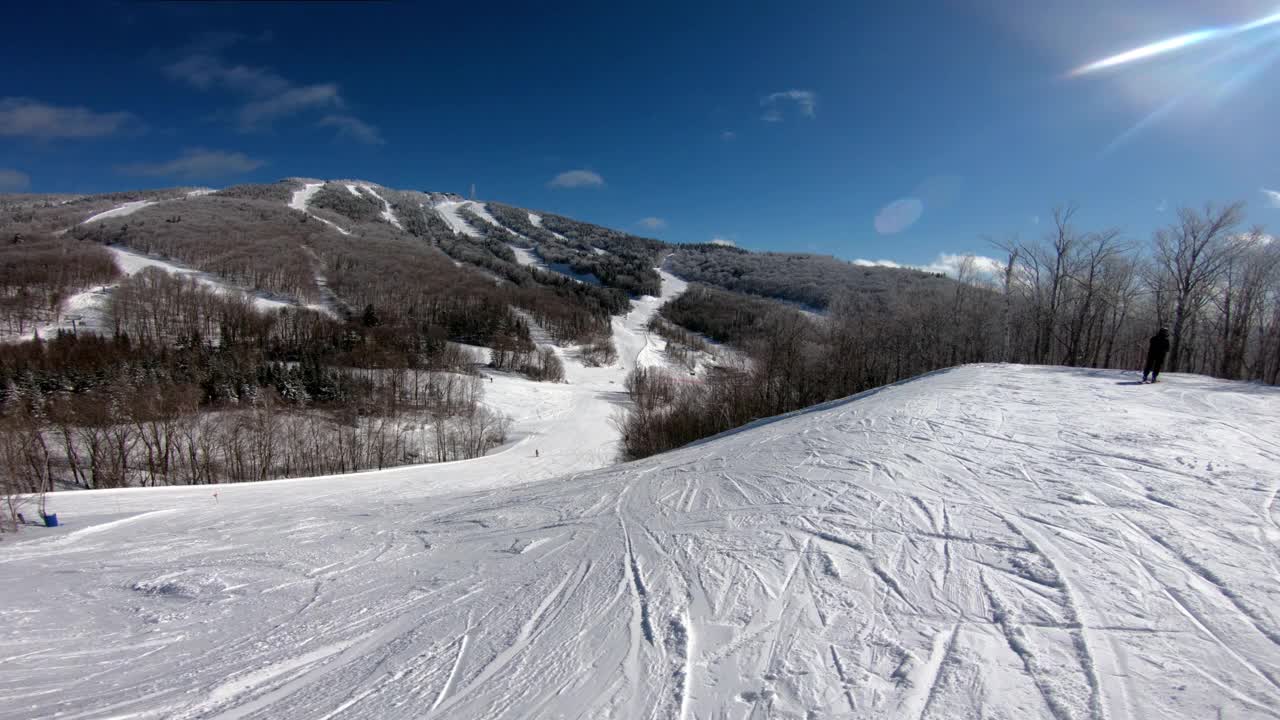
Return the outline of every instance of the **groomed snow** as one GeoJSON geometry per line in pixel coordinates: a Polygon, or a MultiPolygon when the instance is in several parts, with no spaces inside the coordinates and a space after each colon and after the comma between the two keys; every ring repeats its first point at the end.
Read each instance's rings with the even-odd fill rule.
{"type": "MultiPolygon", "coordinates": [[[[58,320],[37,325],[23,335],[3,338],[0,341],[17,341],[31,339],[37,331],[42,338],[49,338],[60,330],[109,334],[112,330],[109,314],[110,297],[115,284],[95,286],[74,294],[64,300],[58,320]]],[[[216,276],[122,247],[107,246],[123,276],[131,276],[148,267],[155,267],[171,274],[191,277],[220,293],[247,292],[255,308],[261,311],[273,311],[281,308],[299,306],[292,300],[269,296],[264,293],[254,293],[235,286],[216,276]]],[[[310,304],[308,308],[332,314],[332,310],[321,304],[310,304]]],[[[316,279],[323,289],[322,277],[316,279]]]]}
{"type": "Polygon", "coordinates": [[[541,228],[552,234],[553,236],[562,241],[569,242],[565,236],[545,228],[542,222],[542,216],[534,213],[529,213],[528,216],[530,223],[539,228],[541,228]]]}
{"type": "MultiPolygon", "coordinates": [[[[386,221],[399,229],[403,229],[402,225],[394,213],[389,202],[379,195],[373,186],[369,184],[362,184],[361,187],[384,205],[380,216],[386,221]]],[[[348,189],[355,192],[354,188],[348,184],[348,189]]]]}
{"type": "MultiPolygon", "coordinates": [[[[1280,482],[1280,390],[1179,374],[1143,387],[1128,373],[1015,366],[967,366],[785,417],[645,461],[540,481],[550,464],[526,442],[479,461],[336,477],[217,487],[63,493],[50,499],[65,527],[25,530],[0,553],[6,623],[0,633],[2,717],[528,718],[533,717],[1266,718],[1280,708],[1280,525],[1274,505],[1280,482]]],[[[561,427],[560,448],[577,444],[570,427],[561,427]]]]}
{"type": "Polygon", "coordinates": [[[126,203],[106,211],[95,214],[81,222],[82,225],[110,218],[120,217],[129,215],[141,209],[158,203],[160,201],[154,200],[141,200],[126,203]]]}
{"type": "Polygon", "coordinates": [[[434,206],[435,211],[456,234],[462,234],[474,237],[482,237],[483,235],[469,224],[458,212],[459,208],[467,205],[470,201],[439,200],[434,206]]]}
{"type": "Polygon", "coordinates": [[[330,221],[310,213],[308,209],[310,199],[326,184],[320,181],[315,183],[306,183],[301,189],[294,191],[288,204],[292,208],[303,212],[311,217],[332,227],[344,235],[352,235],[349,231],[330,221]]]}

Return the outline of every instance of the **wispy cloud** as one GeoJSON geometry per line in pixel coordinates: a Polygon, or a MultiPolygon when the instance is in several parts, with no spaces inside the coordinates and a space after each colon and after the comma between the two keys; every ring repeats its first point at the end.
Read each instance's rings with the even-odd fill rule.
{"type": "Polygon", "coordinates": [[[710,244],[731,247],[736,247],[736,241],[719,236],[715,236],[709,242],[710,244]]]}
{"type": "Polygon", "coordinates": [[[720,135],[721,140],[727,142],[734,141],[737,137],[736,132],[728,130],[724,130],[720,135]]]}
{"type": "Polygon", "coordinates": [[[27,174],[14,169],[0,168],[0,192],[23,192],[30,188],[30,179],[27,174]]]}
{"type": "Polygon", "coordinates": [[[639,225],[649,230],[659,230],[664,229],[667,225],[666,221],[661,218],[649,216],[642,219],[638,222],[639,225]]]}
{"type": "MultiPolygon", "coordinates": [[[[221,55],[225,49],[245,39],[241,34],[215,35],[200,45],[198,50],[163,68],[168,77],[203,91],[223,91],[244,97],[244,102],[235,113],[237,128],[243,132],[254,132],[269,129],[275,121],[310,111],[343,110],[347,105],[337,83],[327,82],[298,85],[271,69],[227,62],[221,55]]],[[[384,142],[377,128],[347,112],[327,115],[317,124],[337,129],[338,136],[369,144],[380,144],[384,142]]]]}
{"type": "Polygon", "coordinates": [[[596,172],[580,169],[559,173],[547,184],[553,188],[571,188],[600,187],[605,184],[603,178],[596,172]]]}
{"type": "Polygon", "coordinates": [[[240,128],[247,131],[260,129],[269,125],[273,120],[311,109],[344,106],[336,84],[320,84],[301,87],[294,87],[272,96],[246,104],[239,112],[240,128]]]}
{"type": "Polygon", "coordinates": [[[108,136],[124,131],[141,129],[141,125],[134,114],[120,111],[100,113],[83,107],[57,106],[26,98],[0,98],[0,137],[26,137],[39,139],[74,138],[91,138],[108,136]]]}
{"type": "Polygon", "coordinates": [[[787,105],[794,105],[802,116],[810,118],[816,117],[816,108],[817,100],[816,93],[810,90],[793,89],[771,93],[763,97],[760,105],[765,109],[761,118],[767,122],[780,122],[784,117],[787,105]]]}
{"type": "Polygon", "coordinates": [[[183,81],[201,90],[207,90],[219,87],[234,91],[256,95],[269,95],[282,93],[292,86],[285,78],[267,69],[228,64],[212,54],[192,54],[166,67],[164,71],[170,78],[183,81]]]}
{"type": "Polygon", "coordinates": [[[386,144],[377,128],[353,116],[347,115],[330,115],[321,119],[317,125],[337,128],[339,137],[346,137],[366,144],[375,145],[386,144]]]}
{"type": "Polygon", "coordinates": [[[160,163],[140,163],[118,167],[119,172],[128,175],[155,177],[171,177],[194,180],[218,178],[246,173],[266,165],[265,161],[254,159],[240,152],[229,152],[196,148],[186,149],[177,159],[160,163]]]}
{"type": "Polygon", "coordinates": [[[1167,200],[1161,199],[1155,208],[1156,212],[1165,212],[1168,208],[1167,200]]]}
{"type": "Polygon", "coordinates": [[[1275,208],[1280,208],[1280,191],[1265,189],[1260,190],[1263,194],[1266,200],[1268,207],[1275,208]]]}

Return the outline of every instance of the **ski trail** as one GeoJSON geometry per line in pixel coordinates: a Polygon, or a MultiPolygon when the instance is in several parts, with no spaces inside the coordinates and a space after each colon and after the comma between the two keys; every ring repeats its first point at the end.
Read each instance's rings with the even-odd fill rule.
{"type": "Polygon", "coordinates": [[[309,212],[308,208],[310,200],[326,183],[307,183],[301,189],[294,191],[288,206],[304,213],[312,218],[328,225],[344,235],[350,236],[351,232],[330,221],[313,214],[309,212]]]}
{"type": "MultiPolygon", "coordinates": [[[[379,195],[372,185],[362,183],[361,188],[368,192],[384,206],[380,216],[386,221],[398,229],[404,229],[394,212],[389,202],[379,195]]],[[[351,190],[351,185],[347,187],[351,190]]]]}

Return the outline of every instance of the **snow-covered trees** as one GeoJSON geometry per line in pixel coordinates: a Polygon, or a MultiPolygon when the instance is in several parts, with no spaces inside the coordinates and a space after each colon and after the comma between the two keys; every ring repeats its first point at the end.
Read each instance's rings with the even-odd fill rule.
{"type": "Polygon", "coordinates": [[[45,235],[20,235],[4,238],[0,245],[0,331],[13,334],[27,334],[37,324],[56,320],[63,302],[73,293],[113,280],[119,273],[109,252],[96,244],[45,235]]]}

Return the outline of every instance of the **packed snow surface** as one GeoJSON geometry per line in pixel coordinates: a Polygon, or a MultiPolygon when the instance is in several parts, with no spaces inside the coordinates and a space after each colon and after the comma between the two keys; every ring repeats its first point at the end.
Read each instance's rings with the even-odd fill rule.
{"type": "MultiPolygon", "coordinates": [[[[966,366],[775,419],[648,460],[545,479],[553,464],[525,443],[477,461],[343,476],[231,486],[62,493],[50,498],[65,527],[25,530],[0,544],[2,717],[329,718],[1269,718],[1280,712],[1280,391],[1178,374],[1156,385],[1137,385],[1131,373],[1011,366],[966,366]]],[[[619,338],[624,361],[633,364],[644,348],[635,335],[619,338]]],[[[550,441],[571,454],[578,438],[571,423],[550,441]]],[[[597,380],[580,374],[566,387],[608,392],[597,380]]]]}
{"type": "Polygon", "coordinates": [[[288,204],[292,208],[303,212],[311,217],[332,227],[343,235],[351,235],[349,231],[330,221],[310,213],[308,209],[311,198],[326,184],[320,181],[313,183],[307,183],[300,189],[294,191],[288,204]]]}
{"type": "MultiPolygon", "coordinates": [[[[389,202],[377,193],[376,189],[371,185],[366,183],[360,186],[371,195],[375,199],[382,203],[383,209],[380,216],[387,222],[399,229],[403,229],[402,225],[394,213],[389,202]]],[[[349,184],[347,188],[358,196],[360,194],[349,184]]]]}
{"type": "Polygon", "coordinates": [[[81,224],[88,224],[105,219],[126,216],[134,213],[144,208],[158,203],[160,201],[154,200],[141,200],[121,204],[121,205],[106,211],[95,214],[81,222],[81,224]]]}
{"type": "Polygon", "coordinates": [[[461,234],[473,237],[482,237],[483,235],[468,223],[459,212],[459,208],[472,204],[467,201],[441,200],[434,205],[435,210],[455,234],[461,234]]]}
{"type": "MultiPolygon", "coordinates": [[[[47,339],[61,330],[94,332],[108,336],[114,331],[109,312],[111,295],[117,283],[89,287],[64,299],[57,320],[34,325],[31,330],[19,336],[3,337],[0,341],[13,341],[31,339],[34,332],[47,339]]],[[[189,277],[221,294],[247,293],[256,309],[268,312],[299,305],[292,299],[284,299],[261,292],[250,291],[236,286],[210,273],[206,273],[133,250],[115,246],[106,246],[116,265],[124,276],[131,276],[148,267],[158,268],[170,274],[189,277]]],[[[323,312],[332,312],[320,303],[305,306],[323,312]]]]}
{"type": "Polygon", "coordinates": [[[529,213],[528,218],[531,224],[539,228],[546,230],[559,239],[567,242],[567,238],[560,234],[545,228],[542,221],[543,220],[542,216],[534,213],[529,213]]]}

